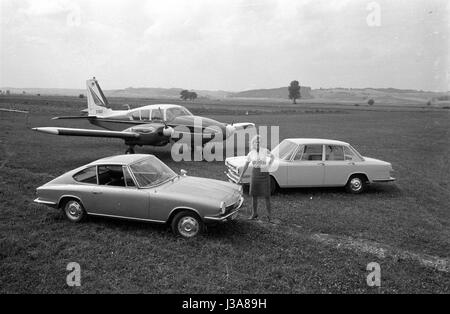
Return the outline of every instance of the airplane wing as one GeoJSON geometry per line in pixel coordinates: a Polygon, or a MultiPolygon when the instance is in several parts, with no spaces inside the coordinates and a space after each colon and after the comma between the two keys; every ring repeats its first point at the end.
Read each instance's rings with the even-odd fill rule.
{"type": "Polygon", "coordinates": [[[105,130],[83,129],[72,128],[50,127],[36,127],[38,128],[33,128],[33,130],[44,133],[52,134],[56,135],[75,136],[98,137],[112,138],[131,139],[136,139],[140,137],[140,133],[125,131],[111,131],[105,130]]]}
{"type": "Polygon", "coordinates": [[[244,129],[255,127],[255,124],[253,123],[248,122],[245,122],[241,123],[233,123],[232,126],[237,130],[246,130],[244,129]]]}

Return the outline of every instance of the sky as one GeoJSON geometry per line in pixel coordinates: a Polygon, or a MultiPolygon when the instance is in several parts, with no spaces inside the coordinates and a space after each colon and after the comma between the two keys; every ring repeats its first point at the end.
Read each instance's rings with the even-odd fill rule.
{"type": "Polygon", "coordinates": [[[385,87],[438,91],[450,91],[450,1],[444,0],[222,0],[0,0],[0,87],[83,88],[87,79],[95,75],[104,89],[135,87],[155,87],[238,91],[250,89],[287,86],[293,80],[298,80],[300,85],[315,88],[346,87],[350,88],[385,87]]]}

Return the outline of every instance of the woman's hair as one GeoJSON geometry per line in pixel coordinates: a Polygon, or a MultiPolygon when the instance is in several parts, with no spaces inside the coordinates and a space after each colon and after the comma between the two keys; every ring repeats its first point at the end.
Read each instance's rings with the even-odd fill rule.
{"type": "Polygon", "coordinates": [[[261,140],[261,136],[259,135],[255,135],[250,141],[250,148],[252,149],[256,149],[256,142],[261,140]]]}

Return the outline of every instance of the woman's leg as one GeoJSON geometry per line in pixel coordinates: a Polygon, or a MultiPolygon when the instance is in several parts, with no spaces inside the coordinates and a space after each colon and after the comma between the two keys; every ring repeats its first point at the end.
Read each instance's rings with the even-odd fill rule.
{"type": "Polygon", "coordinates": [[[258,216],[257,213],[257,208],[258,198],[257,196],[253,196],[252,199],[252,213],[251,218],[256,218],[258,216]]]}
{"type": "Polygon", "coordinates": [[[266,208],[268,216],[268,219],[270,222],[271,218],[271,209],[270,196],[266,196],[265,198],[266,208]]]}

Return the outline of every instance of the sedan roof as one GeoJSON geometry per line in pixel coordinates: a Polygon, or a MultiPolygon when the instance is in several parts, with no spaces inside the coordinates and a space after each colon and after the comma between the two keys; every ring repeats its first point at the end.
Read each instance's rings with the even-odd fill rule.
{"type": "Polygon", "coordinates": [[[289,139],[284,139],[290,141],[298,145],[303,144],[311,144],[328,145],[326,144],[333,145],[349,145],[348,143],[340,141],[327,139],[309,138],[287,138],[289,139]]]}
{"type": "Polygon", "coordinates": [[[124,155],[120,155],[112,156],[100,159],[92,162],[90,165],[106,164],[121,165],[128,165],[133,163],[137,161],[148,157],[153,156],[154,155],[146,154],[126,154],[124,155]]]}

